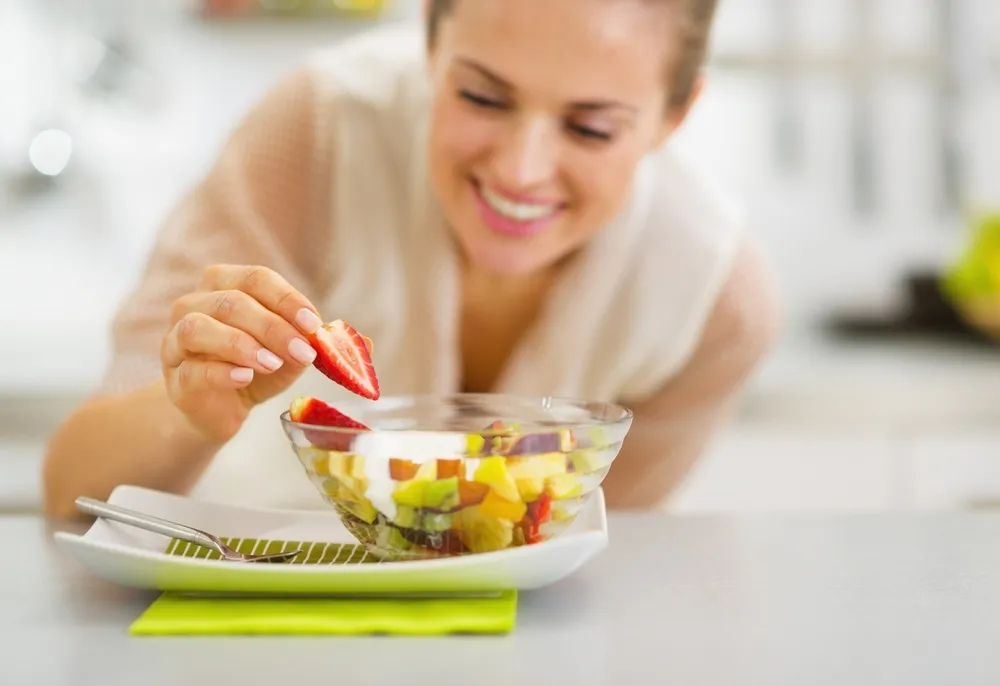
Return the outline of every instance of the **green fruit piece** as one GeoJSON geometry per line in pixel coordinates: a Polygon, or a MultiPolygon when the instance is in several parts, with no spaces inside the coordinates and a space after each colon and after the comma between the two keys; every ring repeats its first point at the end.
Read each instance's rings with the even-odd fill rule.
{"type": "Polygon", "coordinates": [[[495,551],[509,547],[513,539],[513,522],[484,515],[477,506],[466,508],[457,512],[453,516],[453,530],[467,549],[475,553],[495,551]]]}
{"type": "Polygon", "coordinates": [[[362,498],[355,502],[343,502],[344,507],[360,519],[369,524],[374,522],[378,515],[377,511],[370,501],[365,498],[362,498]]]}
{"type": "Polygon", "coordinates": [[[393,550],[393,549],[406,551],[411,549],[413,545],[399,530],[393,527],[386,527],[385,544],[381,547],[393,550]]]}
{"type": "Polygon", "coordinates": [[[415,529],[419,520],[418,510],[412,506],[400,505],[397,509],[396,515],[393,522],[397,527],[415,529]]]}
{"type": "Polygon", "coordinates": [[[452,510],[460,504],[459,483],[458,476],[439,480],[428,483],[424,492],[424,506],[430,508],[440,510],[452,510]]]}
{"type": "Polygon", "coordinates": [[[447,531],[453,527],[453,516],[448,513],[426,513],[423,518],[420,525],[420,529],[426,532],[437,533],[447,531]]]}
{"type": "Polygon", "coordinates": [[[505,458],[500,455],[482,460],[474,475],[474,481],[488,485],[499,495],[507,500],[514,501],[520,501],[520,496],[516,483],[507,468],[505,458]]]}
{"type": "Polygon", "coordinates": [[[418,508],[423,506],[426,490],[429,484],[433,482],[436,477],[436,460],[429,460],[420,465],[414,477],[408,480],[397,483],[392,495],[394,501],[399,505],[405,505],[418,508]]]}
{"type": "Polygon", "coordinates": [[[546,491],[553,500],[559,500],[576,497],[582,494],[582,485],[576,473],[567,473],[547,478],[546,491]]]}
{"type": "Polygon", "coordinates": [[[414,479],[397,484],[393,492],[392,497],[397,505],[407,506],[415,508],[419,508],[423,506],[424,499],[427,487],[430,482],[423,480],[414,479]]]}
{"type": "Polygon", "coordinates": [[[596,449],[580,449],[573,451],[570,455],[570,461],[575,472],[585,474],[593,473],[605,468],[604,460],[601,455],[601,451],[596,449]]]}

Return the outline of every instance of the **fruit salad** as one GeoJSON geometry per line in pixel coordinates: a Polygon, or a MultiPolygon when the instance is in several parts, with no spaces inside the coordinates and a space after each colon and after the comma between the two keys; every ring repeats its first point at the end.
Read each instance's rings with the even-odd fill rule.
{"type": "MultiPolygon", "coordinates": [[[[495,422],[483,434],[435,436],[432,444],[420,445],[420,439],[406,431],[371,433],[313,431],[312,446],[299,448],[299,455],[309,475],[334,507],[354,536],[379,555],[406,559],[488,552],[541,542],[561,531],[573,519],[585,497],[600,483],[613,457],[595,443],[581,447],[566,429],[544,433],[520,433],[517,426],[495,422]],[[393,456],[395,451],[407,458],[393,456]]],[[[309,417],[314,424],[328,418],[331,426],[367,428],[315,398],[304,398],[293,401],[291,417],[309,417]]]]}
{"type": "MultiPolygon", "coordinates": [[[[336,510],[351,533],[374,553],[394,559],[421,558],[487,552],[542,542],[569,525],[587,495],[599,485],[614,456],[600,436],[591,434],[582,439],[567,430],[524,431],[519,425],[496,421],[476,434],[374,431],[318,398],[302,397],[292,400],[288,417],[299,425],[306,444],[296,442],[296,451],[308,475],[336,510]]],[[[371,360],[372,342],[340,319],[324,326],[311,341],[319,353],[314,365],[332,380],[364,398],[375,400],[381,393],[371,360]]]]}

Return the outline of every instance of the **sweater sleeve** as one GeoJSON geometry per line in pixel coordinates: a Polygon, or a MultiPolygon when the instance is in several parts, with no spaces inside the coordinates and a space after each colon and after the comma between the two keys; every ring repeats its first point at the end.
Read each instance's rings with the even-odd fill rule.
{"type": "Polygon", "coordinates": [[[161,375],[160,344],[170,325],[170,307],[177,298],[196,289],[206,266],[222,263],[266,266],[280,273],[310,299],[325,291],[331,278],[326,257],[330,233],[331,142],[326,131],[329,114],[320,79],[304,67],[281,79],[243,118],[226,141],[208,174],[181,199],[161,228],[139,280],[117,310],[112,323],[112,357],[100,391],[107,393],[122,393],[156,380],[161,375]]]}

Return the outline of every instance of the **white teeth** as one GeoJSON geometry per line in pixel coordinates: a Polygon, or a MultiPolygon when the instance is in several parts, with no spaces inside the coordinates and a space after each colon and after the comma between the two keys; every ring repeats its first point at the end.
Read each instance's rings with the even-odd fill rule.
{"type": "Polygon", "coordinates": [[[558,209],[558,205],[550,204],[519,203],[511,201],[497,194],[485,186],[480,186],[481,195],[490,207],[505,217],[518,221],[529,221],[538,219],[548,216],[558,209]]]}

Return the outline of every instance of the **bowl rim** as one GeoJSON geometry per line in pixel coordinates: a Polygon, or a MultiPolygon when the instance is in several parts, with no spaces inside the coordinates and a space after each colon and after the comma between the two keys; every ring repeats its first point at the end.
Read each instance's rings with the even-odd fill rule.
{"type": "MultiPolygon", "coordinates": [[[[582,406],[587,404],[604,406],[617,412],[621,415],[612,419],[562,422],[542,430],[518,432],[518,436],[546,435],[569,429],[583,429],[622,427],[628,429],[634,419],[634,411],[624,404],[608,401],[579,397],[552,395],[532,395],[509,393],[474,393],[457,392],[453,393],[432,393],[383,395],[376,401],[360,398],[350,398],[345,401],[329,402],[330,405],[350,416],[349,407],[376,407],[381,403],[425,401],[445,401],[449,399],[484,400],[516,399],[582,406]]],[[[484,437],[508,435],[508,431],[486,429],[471,431],[464,431],[429,429],[366,429],[301,423],[293,421],[290,416],[290,409],[286,408],[279,414],[279,418],[286,431],[291,428],[313,432],[325,432],[348,435],[373,434],[452,436],[467,436],[473,433],[484,437]]]]}

